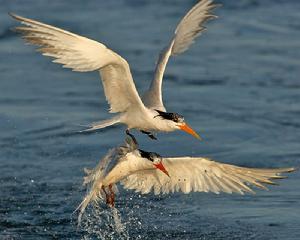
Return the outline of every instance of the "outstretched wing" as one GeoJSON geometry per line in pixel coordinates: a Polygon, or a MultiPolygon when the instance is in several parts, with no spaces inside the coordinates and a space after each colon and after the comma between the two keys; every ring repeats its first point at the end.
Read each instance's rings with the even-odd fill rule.
{"type": "Polygon", "coordinates": [[[166,194],[180,191],[185,193],[196,192],[209,192],[220,193],[220,192],[245,194],[243,193],[246,192],[255,193],[250,187],[250,185],[258,187],[258,188],[267,189],[263,184],[275,184],[270,180],[275,179],[284,178],[281,173],[294,171],[294,168],[262,169],[240,167],[232,165],[215,162],[208,159],[202,158],[183,157],[181,158],[163,158],[163,164],[169,173],[170,177],[158,170],[149,170],[138,172],[129,176],[121,182],[126,189],[133,189],[137,192],[144,194],[148,193],[152,191],[156,194],[166,194]]]}
{"type": "Polygon", "coordinates": [[[180,54],[187,50],[191,44],[195,41],[196,37],[200,35],[206,28],[202,25],[209,19],[215,18],[217,17],[210,12],[219,5],[217,5],[212,3],[212,0],[202,0],[195,5],[184,17],[180,22],[177,27],[174,35],[170,43],[160,54],[158,62],[156,66],[155,75],[149,89],[143,97],[143,101],[146,106],[152,108],[160,110],[165,111],[162,99],[162,81],[165,69],[170,56],[172,56],[180,54]]]}
{"type": "Polygon", "coordinates": [[[66,68],[71,68],[73,71],[84,72],[99,70],[104,88],[106,98],[111,107],[110,112],[122,112],[131,106],[143,108],[144,106],[139,96],[132,78],[129,66],[126,60],[102,44],[98,42],[72,33],[34,20],[11,14],[13,18],[21,22],[24,26],[16,27],[16,30],[22,33],[24,40],[41,48],[37,49],[45,56],[49,56],[55,58],[53,62],[62,64],[66,68]]]}

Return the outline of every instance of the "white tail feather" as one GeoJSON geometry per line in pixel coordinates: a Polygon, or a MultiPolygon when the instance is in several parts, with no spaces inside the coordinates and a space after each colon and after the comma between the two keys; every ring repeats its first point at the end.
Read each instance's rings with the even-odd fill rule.
{"type": "Polygon", "coordinates": [[[89,128],[81,131],[82,132],[94,131],[95,130],[105,128],[109,126],[111,126],[115,124],[120,123],[120,117],[119,115],[114,117],[113,118],[101,121],[95,122],[91,124],[90,124],[89,128]]]}
{"type": "Polygon", "coordinates": [[[91,201],[97,201],[103,199],[104,199],[103,193],[102,193],[101,189],[103,185],[102,182],[104,175],[105,177],[106,170],[110,162],[118,152],[116,148],[110,150],[93,170],[89,170],[85,169],[85,171],[87,175],[84,179],[84,185],[89,184],[87,183],[92,183],[90,190],[86,195],[84,199],[80,204],[75,211],[79,210],[78,220],[78,224],[80,224],[82,216],[86,208],[91,201]]]}
{"type": "MultiPolygon", "coordinates": [[[[131,152],[137,149],[138,145],[134,142],[132,138],[127,137],[124,144],[118,147],[109,150],[107,154],[101,159],[97,166],[93,169],[89,169],[85,168],[84,171],[87,174],[85,175],[83,185],[89,185],[90,187],[89,191],[75,211],[79,210],[78,219],[78,225],[80,224],[82,216],[85,210],[89,203],[94,202],[105,199],[105,195],[102,189],[103,184],[103,180],[109,170],[109,166],[113,161],[118,159],[130,152],[131,152]]],[[[113,185],[113,192],[118,193],[117,185],[113,185]]]]}

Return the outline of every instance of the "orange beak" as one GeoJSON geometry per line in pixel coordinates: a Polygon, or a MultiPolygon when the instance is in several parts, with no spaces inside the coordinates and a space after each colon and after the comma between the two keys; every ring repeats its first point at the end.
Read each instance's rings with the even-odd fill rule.
{"type": "Polygon", "coordinates": [[[202,140],[200,136],[190,127],[185,123],[181,124],[183,125],[179,125],[180,129],[190,134],[196,138],[202,140]]]}
{"type": "Polygon", "coordinates": [[[155,167],[160,170],[164,173],[169,177],[170,177],[169,173],[168,172],[163,165],[161,161],[160,163],[156,164],[154,164],[155,167]]]}

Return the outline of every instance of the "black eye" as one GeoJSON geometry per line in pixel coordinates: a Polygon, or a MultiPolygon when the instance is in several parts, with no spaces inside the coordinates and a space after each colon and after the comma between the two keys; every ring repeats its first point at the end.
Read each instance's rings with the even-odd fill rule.
{"type": "Polygon", "coordinates": [[[145,158],[151,160],[151,153],[149,152],[144,151],[140,149],[139,150],[140,154],[142,158],[145,158]]]}
{"type": "Polygon", "coordinates": [[[183,116],[180,115],[176,113],[172,113],[164,112],[157,110],[156,110],[159,114],[156,116],[154,118],[158,116],[162,117],[163,119],[170,120],[176,122],[183,122],[184,120],[183,116]]]}
{"type": "Polygon", "coordinates": [[[171,114],[173,115],[172,118],[173,121],[178,123],[179,122],[183,122],[184,120],[184,118],[180,115],[176,113],[171,114]]]}
{"type": "Polygon", "coordinates": [[[178,121],[178,117],[177,114],[172,114],[172,120],[176,122],[178,121]]]}
{"type": "Polygon", "coordinates": [[[155,158],[155,155],[152,153],[151,152],[149,157],[152,162],[155,158]]]}
{"type": "Polygon", "coordinates": [[[150,155],[150,157],[152,161],[156,159],[156,158],[160,158],[162,157],[158,154],[154,152],[151,152],[150,155]]]}
{"type": "Polygon", "coordinates": [[[160,158],[162,157],[158,154],[154,152],[150,152],[144,151],[140,149],[139,150],[140,154],[142,158],[145,158],[153,162],[156,158],[160,158]]]}

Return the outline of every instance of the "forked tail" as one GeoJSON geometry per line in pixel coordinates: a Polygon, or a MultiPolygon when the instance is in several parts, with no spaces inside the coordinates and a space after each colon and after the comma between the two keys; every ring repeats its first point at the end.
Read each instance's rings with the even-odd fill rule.
{"type": "MultiPolygon", "coordinates": [[[[103,157],[95,168],[90,170],[88,169],[84,169],[86,176],[84,179],[83,185],[89,185],[89,190],[83,200],[74,212],[79,211],[78,218],[78,225],[80,225],[82,216],[86,208],[90,203],[97,202],[106,198],[106,195],[104,191],[102,191],[103,184],[103,180],[106,175],[115,164],[118,159],[130,152],[137,150],[138,146],[133,139],[127,137],[124,144],[118,147],[116,147],[108,151],[108,153],[103,157]]],[[[114,184],[113,188],[113,192],[118,192],[116,187],[114,184]]]]}
{"type": "Polygon", "coordinates": [[[78,225],[80,224],[81,220],[81,218],[86,208],[91,201],[97,201],[104,198],[104,196],[102,196],[102,192],[101,189],[103,185],[102,182],[104,176],[106,172],[106,170],[110,162],[114,157],[116,153],[116,149],[114,148],[109,151],[96,167],[92,170],[84,169],[84,170],[87,175],[88,176],[84,177],[84,181],[83,185],[91,184],[90,190],[89,191],[86,195],[84,199],[80,204],[75,211],[79,210],[78,219],[78,225]]]}
{"type": "Polygon", "coordinates": [[[105,128],[109,126],[111,126],[115,124],[120,123],[120,115],[118,115],[114,117],[106,120],[95,122],[89,125],[89,128],[86,129],[80,132],[84,132],[93,131],[99,129],[105,128]]]}

